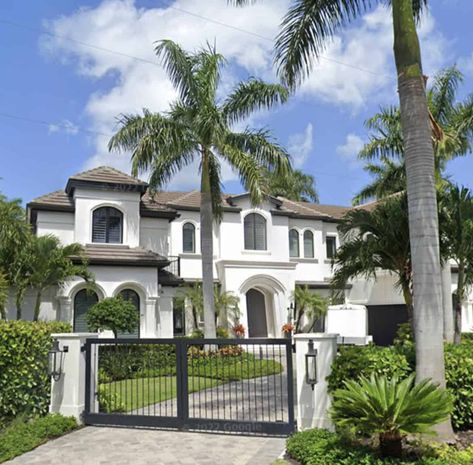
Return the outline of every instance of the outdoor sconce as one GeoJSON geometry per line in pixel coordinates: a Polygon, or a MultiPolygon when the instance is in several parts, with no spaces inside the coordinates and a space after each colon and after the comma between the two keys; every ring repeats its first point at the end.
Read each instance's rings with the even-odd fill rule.
{"type": "Polygon", "coordinates": [[[48,353],[48,375],[55,381],[59,381],[62,374],[62,365],[63,353],[68,352],[68,348],[69,347],[65,346],[62,351],[59,347],[59,342],[56,338],[53,342],[52,346],[48,353]]]}
{"type": "Polygon", "coordinates": [[[306,383],[310,385],[313,391],[317,382],[317,351],[314,347],[314,344],[311,338],[308,343],[308,350],[305,356],[306,383]]]}

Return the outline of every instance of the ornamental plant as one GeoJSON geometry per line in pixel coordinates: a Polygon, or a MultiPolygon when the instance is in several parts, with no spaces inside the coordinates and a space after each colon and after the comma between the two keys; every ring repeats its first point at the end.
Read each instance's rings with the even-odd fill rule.
{"type": "Polygon", "coordinates": [[[93,331],[97,331],[110,330],[114,333],[114,337],[117,338],[119,332],[124,332],[131,333],[136,329],[139,323],[139,313],[133,303],[124,299],[120,296],[110,298],[106,298],[94,305],[86,314],[86,320],[89,328],[93,331]]]}
{"type": "Polygon", "coordinates": [[[236,323],[232,328],[232,332],[234,333],[235,337],[239,338],[244,337],[246,329],[245,328],[243,324],[240,323],[236,323]]]}
{"type": "Polygon", "coordinates": [[[291,323],[285,323],[282,327],[282,332],[286,334],[289,334],[293,332],[295,328],[293,324],[291,323]]]}
{"type": "Polygon", "coordinates": [[[402,457],[402,442],[406,435],[415,433],[432,434],[432,427],[448,418],[452,409],[450,396],[446,390],[440,388],[429,380],[422,380],[419,384],[414,385],[415,375],[413,374],[401,381],[396,377],[389,379],[384,376],[373,376],[369,379],[363,377],[358,381],[344,381],[345,387],[334,392],[331,413],[332,420],[339,427],[352,429],[355,433],[369,436],[378,435],[381,452],[384,457],[402,457]]]}

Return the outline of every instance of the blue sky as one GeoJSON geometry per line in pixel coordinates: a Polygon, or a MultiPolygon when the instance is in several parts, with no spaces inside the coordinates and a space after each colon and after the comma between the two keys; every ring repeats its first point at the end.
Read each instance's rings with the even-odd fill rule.
{"type": "MultiPolygon", "coordinates": [[[[287,9],[290,0],[263,0],[251,8],[235,9],[226,7],[226,0],[154,0],[115,0],[93,1],[51,0],[47,2],[3,0],[0,4],[0,58],[3,66],[0,78],[0,191],[10,197],[20,197],[26,202],[37,196],[64,187],[68,176],[85,169],[103,164],[112,164],[120,169],[129,170],[128,157],[107,154],[106,144],[115,127],[115,117],[122,112],[138,112],[144,106],[156,111],[165,110],[174,93],[153,55],[152,42],[164,38],[173,38],[190,50],[215,39],[218,48],[229,60],[223,79],[223,93],[242,77],[257,76],[269,80],[276,79],[271,64],[272,42],[266,38],[274,37],[281,16],[287,9]],[[260,37],[206,20],[202,16],[251,32],[260,37]]],[[[393,66],[391,28],[388,11],[378,7],[336,38],[310,77],[287,106],[253,116],[247,123],[253,127],[269,127],[280,142],[289,148],[297,166],[315,176],[322,203],[349,204],[353,195],[369,180],[355,154],[368,136],[362,124],[381,105],[395,103],[397,99],[393,66]]],[[[425,72],[431,76],[442,67],[458,63],[466,77],[459,93],[460,98],[473,91],[473,56],[471,26],[473,7],[471,0],[436,0],[420,26],[425,72]]],[[[457,182],[472,187],[473,156],[448,164],[448,171],[457,182]]],[[[178,175],[169,188],[190,189],[198,186],[193,166],[178,175]]],[[[233,192],[241,190],[234,174],[224,168],[226,191],[233,192]]]]}

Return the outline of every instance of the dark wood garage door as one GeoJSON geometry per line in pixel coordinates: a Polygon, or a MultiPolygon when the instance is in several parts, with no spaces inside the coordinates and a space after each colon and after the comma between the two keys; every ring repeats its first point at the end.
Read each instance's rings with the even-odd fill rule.
{"type": "Polygon", "coordinates": [[[392,344],[397,331],[398,325],[408,321],[406,306],[404,305],[380,305],[378,306],[367,306],[368,312],[368,324],[369,330],[368,334],[372,335],[375,344],[385,346],[392,344]]]}

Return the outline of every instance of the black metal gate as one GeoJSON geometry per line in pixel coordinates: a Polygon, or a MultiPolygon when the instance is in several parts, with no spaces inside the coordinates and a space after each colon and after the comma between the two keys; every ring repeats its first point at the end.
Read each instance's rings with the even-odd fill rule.
{"type": "Polygon", "coordinates": [[[87,339],[85,346],[86,358],[86,386],[84,420],[85,424],[160,427],[168,427],[189,430],[213,430],[257,434],[287,435],[294,431],[294,408],[291,340],[287,339],[180,339],[87,339]]]}

